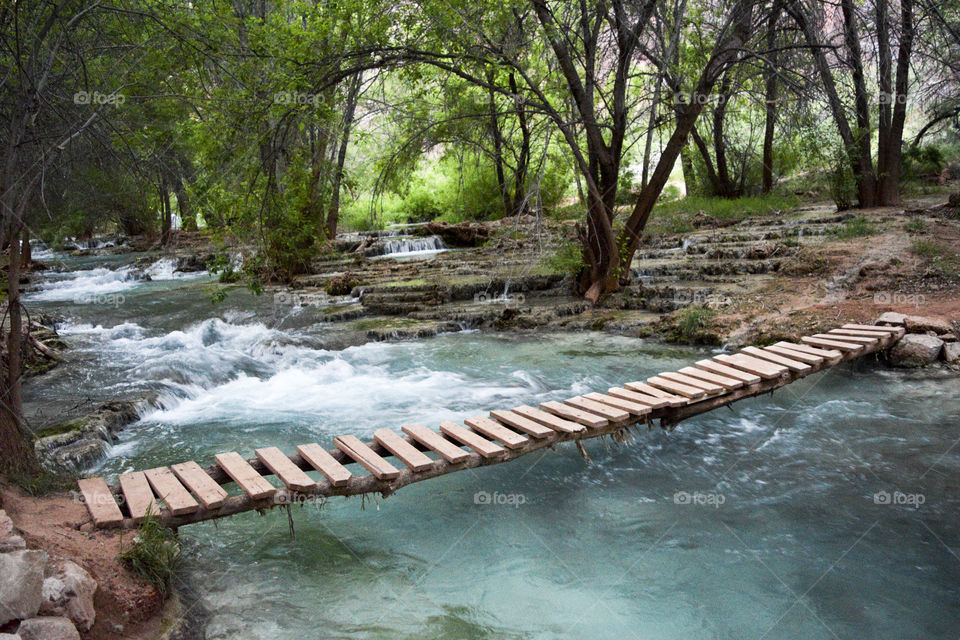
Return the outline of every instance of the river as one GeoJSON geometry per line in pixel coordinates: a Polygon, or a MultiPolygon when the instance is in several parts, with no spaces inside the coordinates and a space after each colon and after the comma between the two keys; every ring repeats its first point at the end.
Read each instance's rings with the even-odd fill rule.
{"type": "MultiPolygon", "coordinates": [[[[204,625],[195,635],[208,639],[579,638],[705,639],[956,638],[960,609],[960,444],[960,381],[943,373],[891,371],[867,362],[846,364],[765,396],[687,420],[673,432],[643,431],[627,444],[589,442],[587,462],[572,445],[406,487],[387,500],[334,499],[293,509],[297,538],[289,538],[286,513],[250,514],[181,528],[186,556],[183,577],[197,595],[204,625]]],[[[249,457],[256,446],[276,445],[288,452],[296,445],[347,433],[368,438],[376,428],[485,415],[487,409],[560,398],[675,369],[710,352],[597,333],[536,335],[465,332],[423,340],[330,349],[337,326],[322,322],[322,309],[235,289],[221,304],[211,303],[208,274],[174,274],[170,261],[153,263],[150,282],[130,279],[133,256],[54,259],[69,271],[39,276],[40,290],[27,296],[28,307],[57,314],[71,360],[25,388],[27,415],[52,415],[78,404],[156,393],[159,406],[148,408],[94,470],[112,480],[123,471],[193,459],[208,465],[216,452],[232,450],[249,457]]]]}

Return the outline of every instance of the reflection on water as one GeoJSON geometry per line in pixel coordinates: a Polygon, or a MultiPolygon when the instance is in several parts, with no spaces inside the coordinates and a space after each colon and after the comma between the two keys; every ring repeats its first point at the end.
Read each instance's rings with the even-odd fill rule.
{"type": "MultiPolygon", "coordinates": [[[[336,499],[295,509],[296,541],[289,538],[285,513],[250,514],[182,529],[189,557],[185,570],[207,612],[206,638],[953,638],[960,615],[957,510],[960,467],[960,382],[946,375],[883,371],[861,362],[811,376],[769,396],[745,401],[682,423],[674,433],[641,430],[630,443],[588,442],[589,463],[569,444],[502,465],[461,472],[405,488],[387,500],[336,499]],[[884,501],[883,494],[923,495],[923,504],[884,501]],[[478,492],[524,499],[481,504],[478,492]],[[678,500],[679,496],[722,496],[722,501],[678,500]]],[[[211,307],[199,279],[131,283],[119,308],[73,304],[71,298],[36,296],[36,305],[64,313],[63,339],[75,347],[75,360],[52,377],[34,380],[27,391],[37,401],[149,389],[160,393],[160,408],[145,413],[99,470],[104,474],[191,459],[207,463],[214,453],[232,449],[249,456],[256,445],[292,446],[416,420],[432,426],[489,410],[596,390],[692,362],[704,352],[591,333],[567,335],[449,335],[426,341],[369,344],[340,351],[322,349],[329,326],[304,320],[280,329],[266,303],[245,294],[229,297],[225,307],[211,307]]],[[[112,282],[110,274],[89,275],[91,288],[112,282]]],[[[59,275],[50,277],[46,291],[56,290],[59,275]]]]}

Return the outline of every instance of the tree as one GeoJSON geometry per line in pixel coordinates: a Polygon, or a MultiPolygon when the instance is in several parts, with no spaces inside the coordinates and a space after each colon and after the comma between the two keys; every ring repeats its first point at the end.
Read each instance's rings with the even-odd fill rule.
{"type": "Polygon", "coordinates": [[[874,15],[864,15],[864,10],[851,0],[841,0],[837,9],[824,3],[795,0],[786,7],[803,32],[815,63],[826,99],[855,179],[860,208],[896,204],[900,202],[899,188],[902,163],[902,144],[908,96],[910,63],[917,29],[914,0],[900,0],[899,21],[892,18],[889,0],[874,0],[874,15]],[[870,49],[876,51],[877,79],[877,159],[874,167],[872,147],[872,99],[867,80],[867,61],[863,49],[868,37],[870,49]],[[845,92],[836,76],[837,70],[850,77],[849,93],[852,97],[852,107],[844,101],[845,92]],[[892,53],[896,47],[896,65],[892,53]],[[830,51],[837,51],[831,61],[830,51]],[[852,123],[849,116],[852,110],[854,118],[852,123]],[[839,23],[840,29],[831,27],[839,23]]]}

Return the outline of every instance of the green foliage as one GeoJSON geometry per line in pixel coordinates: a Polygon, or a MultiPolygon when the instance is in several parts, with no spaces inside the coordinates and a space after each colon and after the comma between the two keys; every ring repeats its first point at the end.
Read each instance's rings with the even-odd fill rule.
{"type": "Polygon", "coordinates": [[[674,338],[678,341],[682,342],[695,343],[703,341],[704,337],[703,333],[708,326],[710,322],[716,315],[716,311],[707,307],[700,305],[693,305],[683,309],[679,312],[674,331],[674,338]]]}
{"type": "Polygon", "coordinates": [[[838,150],[828,171],[829,181],[828,186],[830,195],[837,207],[838,211],[850,210],[854,205],[856,198],[856,181],[846,155],[842,150],[838,150]]]}
{"type": "Polygon", "coordinates": [[[582,271],[585,266],[582,247],[576,243],[567,243],[563,245],[547,259],[546,265],[552,272],[557,273],[576,276],[582,271]]]}
{"type": "Polygon", "coordinates": [[[119,554],[119,560],[132,571],[144,578],[154,585],[162,595],[166,595],[182,558],[180,544],[172,530],[162,525],[155,514],[149,514],[140,522],[131,547],[119,554]]]}
{"type": "Polygon", "coordinates": [[[938,176],[944,168],[945,159],[943,151],[937,145],[911,146],[903,153],[903,178],[910,180],[914,180],[938,176]]]}
{"type": "Polygon", "coordinates": [[[831,228],[829,232],[833,235],[841,239],[848,239],[870,235],[876,232],[875,226],[869,219],[864,216],[858,216],[848,220],[838,227],[831,228]]]}

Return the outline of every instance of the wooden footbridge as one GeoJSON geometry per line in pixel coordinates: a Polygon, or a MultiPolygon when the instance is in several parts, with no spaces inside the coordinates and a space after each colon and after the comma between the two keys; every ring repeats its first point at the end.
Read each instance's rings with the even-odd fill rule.
{"type": "Polygon", "coordinates": [[[256,458],[247,460],[235,452],[216,454],[214,465],[204,468],[192,461],[119,475],[119,486],[111,487],[99,476],[78,481],[95,526],[103,528],[132,528],[149,513],[157,514],[165,525],[175,527],[249,511],[300,503],[309,498],[377,493],[387,495],[406,485],[467,468],[501,463],[561,442],[582,440],[620,432],[638,423],[661,419],[661,426],[670,427],[688,417],[784,386],[795,380],[855,358],[887,348],[905,334],[902,327],[848,324],[841,328],[802,338],[799,343],[781,342],[763,348],[747,347],[738,353],[718,355],[673,372],[662,373],[646,380],[559,401],[490,411],[489,416],[465,419],[463,425],[443,421],[437,431],[415,423],[401,426],[401,433],[388,429],[377,430],[371,443],[347,434],[334,438],[335,449],[328,450],[316,443],[300,445],[290,456],[273,446],[255,450],[256,458]],[[230,496],[224,487],[233,483],[241,490],[230,496]]]}

